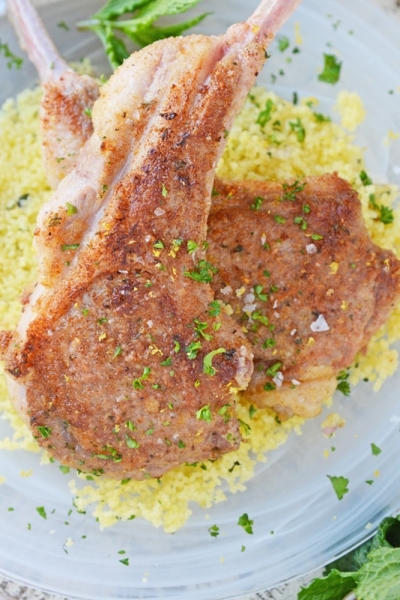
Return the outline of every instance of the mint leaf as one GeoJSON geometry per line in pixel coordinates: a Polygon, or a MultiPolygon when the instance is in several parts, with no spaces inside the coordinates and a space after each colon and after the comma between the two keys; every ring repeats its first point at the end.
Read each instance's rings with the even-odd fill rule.
{"type": "Polygon", "coordinates": [[[355,573],[341,573],[336,570],[332,570],[327,577],[315,579],[308,587],[302,589],[298,595],[298,600],[341,600],[356,588],[356,582],[354,578],[355,573]]]}
{"type": "Polygon", "coordinates": [[[368,561],[364,564],[356,575],[358,583],[357,592],[357,597],[363,600],[398,600],[400,597],[400,548],[394,548],[382,547],[371,552],[368,556],[368,561]]]}
{"type": "Polygon", "coordinates": [[[327,475],[331,482],[334,490],[339,500],[341,500],[348,491],[348,485],[349,481],[347,478],[340,476],[341,477],[327,475]]]}

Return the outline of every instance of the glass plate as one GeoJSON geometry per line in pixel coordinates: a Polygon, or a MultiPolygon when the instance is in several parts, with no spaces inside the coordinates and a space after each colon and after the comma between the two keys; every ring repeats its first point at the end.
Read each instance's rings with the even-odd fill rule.
{"type": "MultiPolygon", "coordinates": [[[[333,444],[322,435],[321,424],[327,413],[305,425],[301,436],[292,435],[284,446],[269,454],[268,463],[259,465],[245,492],[227,496],[228,500],[208,510],[209,520],[205,520],[205,511],[196,507],[186,526],[172,536],[141,521],[125,522],[101,532],[93,517],[72,512],[72,499],[65,479],[56,466],[40,467],[38,457],[24,452],[0,453],[0,472],[8,481],[0,487],[0,569],[3,574],[48,591],[79,598],[118,599],[122,598],[215,599],[229,598],[274,586],[323,565],[366,539],[384,516],[400,508],[400,484],[398,478],[398,458],[400,451],[399,371],[375,394],[368,383],[358,384],[350,399],[338,394],[333,409],[346,419],[346,427],[337,432],[333,444]],[[326,475],[343,476],[349,479],[349,493],[339,502],[326,475]],[[238,517],[245,512],[254,520],[254,535],[248,535],[237,524],[238,517]],[[207,528],[216,522],[221,532],[217,539],[210,537],[207,528]],[[48,515],[45,521],[36,512],[36,506],[45,506],[48,515]],[[34,476],[27,479],[20,478],[19,471],[34,469],[34,476]],[[383,450],[379,456],[372,456],[370,444],[374,443],[383,450]],[[130,562],[129,568],[119,562],[121,548],[130,562]],[[326,460],[323,449],[334,444],[336,449],[326,460]],[[71,536],[74,546],[64,545],[71,536]],[[365,483],[374,478],[372,487],[365,483]]],[[[305,0],[282,32],[293,41],[295,24],[299,23],[303,44],[291,63],[273,45],[272,56],[259,81],[270,84],[272,72],[279,76],[271,88],[290,99],[294,93],[318,96],[322,112],[329,111],[339,90],[344,88],[361,94],[368,112],[357,141],[366,147],[369,172],[373,177],[400,183],[400,141],[385,145],[384,139],[389,130],[400,132],[400,115],[397,92],[390,94],[399,85],[400,31],[390,18],[365,0],[305,0]],[[344,64],[339,85],[331,86],[319,82],[317,76],[324,52],[330,52],[328,42],[339,52],[344,64]]],[[[73,61],[88,55],[101,72],[106,70],[106,61],[93,36],[60,29],[56,24],[63,20],[70,25],[94,12],[99,2],[74,0],[46,7],[42,13],[51,33],[64,54],[73,61]]],[[[228,24],[246,17],[257,2],[204,0],[198,10],[214,12],[199,29],[212,33],[222,32],[228,24]]],[[[1,100],[36,81],[34,70],[26,64],[20,72],[6,70],[5,61],[1,60],[1,100]]],[[[3,18],[0,22],[0,38],[16,51],[17,45],[9,25],[3,18]]],[[[0,423],[0,437],[9,434],[6,424],[0,423]]]]}

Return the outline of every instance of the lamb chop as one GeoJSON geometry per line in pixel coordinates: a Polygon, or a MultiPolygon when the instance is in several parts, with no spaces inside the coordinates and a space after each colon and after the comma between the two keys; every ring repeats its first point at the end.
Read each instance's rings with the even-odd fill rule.
{"type": "Polygon", "coordinates": [[[29,57],[37,69],[43,89],[43,96],[41,106],[41,123],[45,169],[51,186],[56,187],[61,179],[74,168],[81,148],[93,131],[90,112],[85,109],[92,106],[99,95],[98,83],[91,77],[75,73],[59,55],[30,0],[8,0],[8,14],[20,39],[21,46],[27,51],[29,57]]]}
{"type": "Polygon", "coordinates": [[[235,390],[245,388],[253,371],[250,347],[232,319],[218,312],[209,284],[217,269],[204,258],[204,243],[215,166],[223,148],[225,135],[264,61],[266,47],[283,20],[289,15],[299,0],[264,0],[247,22],[231,27],[223,37],[194,36],[161,41],[131,56],[101,89],[100,97],[93,107],[93,133],[80,152],[75,168],[62,181],[55,194],[39,215],[36,239],[39,262],[39,280],[25,307],[17,332],[2,336],[8,373],[12,376],[16,406],[28,420],[39,443],[65,464],[118,477],[157,477],[181,463],[214,458],[237,447],[241,438],[234,412],[235,390]]]}
{"type": "Polygon", "coordinates": [[[338,373],[351,365],[357,353],[365,347],[371,337],[387,319],[392,308],[400,299],[400,262],[392,252],[380,248],[371,241],[362,218],[360,202],[356,193],[347,182],[332,174],[279,184],[275,182],[216,182],[209,222],[207,260],[219,267],[211,284],[217,299],[230,306],[237,324],[244,329],[254,355],[254,373],[245,395],[258,405],[273,407],[283,419],[294,414],[311,418],[320,412],[322,401],[332,395],[336,388],[338,373]]]}

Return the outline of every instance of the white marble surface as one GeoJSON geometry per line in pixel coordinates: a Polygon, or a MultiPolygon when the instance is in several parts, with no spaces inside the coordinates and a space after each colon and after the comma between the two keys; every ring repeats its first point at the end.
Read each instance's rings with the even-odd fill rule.
{"type": "MultiPolygon", "coordinates": [[[[72,600],[68,597],[63,597],[56,595],[50,594],[30,588],[17,582],[5,578],[0,575],[0,600],[72,600]]],[[[316,576],[318,576],[319,572],[314,573],[274,589],[253,595],[240,598],[240,600],[296,600],[299,590],[316,576]]],[[[400,0],[372,0],[393,16],[400,24],[400,0]]],[[[60,0],[36,0],[34,4],[39,5],[47,4],[60,0]]],[[[5,0],[0,0],[0,15],[5,12],[5,0]]]]}

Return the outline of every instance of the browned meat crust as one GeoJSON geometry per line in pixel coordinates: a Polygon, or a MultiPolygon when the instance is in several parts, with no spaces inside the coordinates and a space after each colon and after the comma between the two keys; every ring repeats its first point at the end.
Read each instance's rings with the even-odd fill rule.
{"type": "Polygon", "coordinates": [[[304,416],[313,416],[319,412],[321,402],[335,390],[337,372],[350,366],[356,354],[385,321],[400,295],[400,263],[392,252],[380,249],[370,239],[361,215],[361,206],[356,193],[349,184],[334,174],[283,184],[264,182],[217,182],[209,219],[208,258],[220,268],[212,284],[216,297],[232,307],[234,317],[246,333],[255,357],[255,371],[246,394],[262,405],[274,406],[284,417],[294,413],[304,416]]]}

